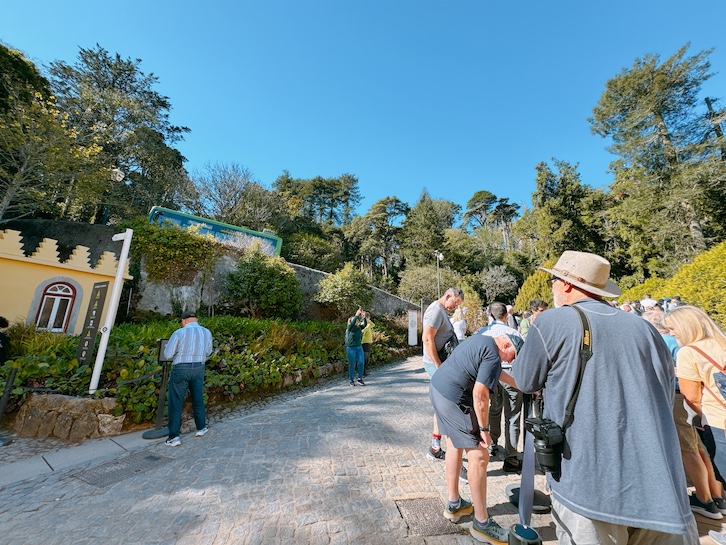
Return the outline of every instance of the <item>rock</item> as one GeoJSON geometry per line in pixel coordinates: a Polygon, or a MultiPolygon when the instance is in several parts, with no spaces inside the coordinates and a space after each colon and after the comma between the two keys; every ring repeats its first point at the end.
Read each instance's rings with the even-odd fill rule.
{"type": "Polygon", "coordinates": [[[98,422],[98,431],[101,436],[112,436],[119,435],[121,432],[123,424],[125,419],[125,415],[115,416],[108,414],[97,414],[98,422]]]}

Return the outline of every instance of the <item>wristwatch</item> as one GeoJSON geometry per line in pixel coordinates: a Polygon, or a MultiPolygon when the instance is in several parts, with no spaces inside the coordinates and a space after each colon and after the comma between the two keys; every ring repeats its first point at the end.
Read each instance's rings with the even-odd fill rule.
{"type": "Polygon", "coordinates": [[[479,426],[480,433],[481,432],[490,432],[490,427],[488,426],[479,426]]]}

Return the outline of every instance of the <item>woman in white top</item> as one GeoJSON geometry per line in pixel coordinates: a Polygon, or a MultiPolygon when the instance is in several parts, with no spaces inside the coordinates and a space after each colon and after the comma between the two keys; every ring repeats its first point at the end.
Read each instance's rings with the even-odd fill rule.
{"type": "Polygon", "coordinates": [[[464,314],[461,308],[457,308],[451,318],[451,321],[458,341],[462,341],[465,339],[466,333],[467,324],[464,318],[464,314]]]}

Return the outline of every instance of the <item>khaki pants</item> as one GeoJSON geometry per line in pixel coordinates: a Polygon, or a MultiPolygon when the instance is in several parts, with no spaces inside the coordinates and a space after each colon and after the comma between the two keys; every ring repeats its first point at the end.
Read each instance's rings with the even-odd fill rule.
{"type": "Polygon", "coordinates": [[[552,512],[556,527],[556,531],[559,545],[699,545],[699,539],[695,519],[691,517],[690,531],[687,535],[671,534],[650,530],[614,524],[587,518],[573,512],[552,498],[552,512]]]}

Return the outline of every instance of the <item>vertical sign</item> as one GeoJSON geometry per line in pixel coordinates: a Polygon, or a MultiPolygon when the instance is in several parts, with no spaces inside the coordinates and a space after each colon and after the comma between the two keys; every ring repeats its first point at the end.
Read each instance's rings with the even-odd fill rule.
{"type": "Polygon", "coordinates": [[[106,299],[109,281],[94,283],[84,324],[82,335],[79,341],[77,352],[77,358],[80,365],[89,364],[92,357],[93,351],[101,317],[106,299]]]}
{"type": "Polygon", "coordinates": [[[418,315],[417,311],[409,310],[408,313],[408,344],[411,346],[416,346],[418,343],[418,315]]]}

